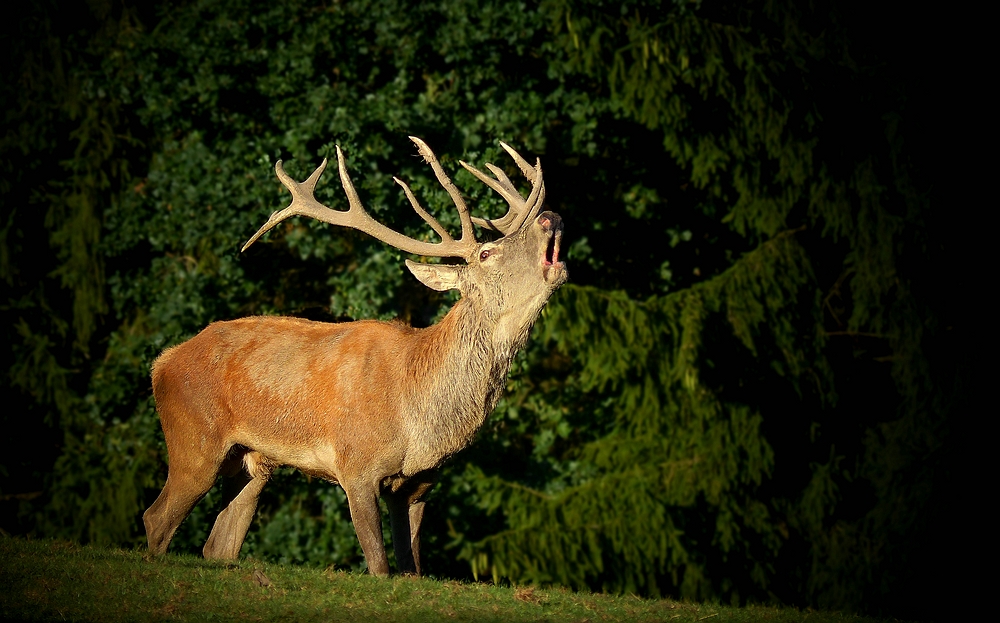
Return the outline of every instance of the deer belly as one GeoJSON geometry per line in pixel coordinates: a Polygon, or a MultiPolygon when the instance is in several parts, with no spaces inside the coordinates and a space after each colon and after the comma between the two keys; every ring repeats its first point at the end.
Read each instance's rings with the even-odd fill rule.
{"type": "Polygon", "coordinates": [[[294,442],[290,440],[284,441],[272,438],[266,439],[253,435],[241,435],[238,443],[260,453],[272,463],[294,467],[312,476],[336,482],[340,480],[337,471],[338,455],[332,443],[313,440],[306,442],[300,441],[294,442]]]}

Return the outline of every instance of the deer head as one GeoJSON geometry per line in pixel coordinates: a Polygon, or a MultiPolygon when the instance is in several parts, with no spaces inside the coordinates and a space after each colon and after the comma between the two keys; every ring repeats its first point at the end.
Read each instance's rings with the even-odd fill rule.
{"type": "Polygon", "coordinates": [[[465,201],[428,146],[421,139],[410,136],[420,154],[432,168],[438,180],[451,197],[458,211],[462,227],[461,237],[456,241],[441,224],[422,207],[406,183],[395,177],[415,211],[442,239],[436,243],[416,240],[393,230],[374,220],[364,208],[347,172],[343,152],[336,148],[340,178],[349,203],[348,211],[333,210],[314,199],[314,190],[327,165],[326,159],[303,183],[295,182],[284,170],[280,159],[275,167],[278,178],[292,195],[292,203],[284,210],[276,211],[241,249],[246,249],[261,236],[283,220],[298,215],[308,216],[324,222],[362,231],[402,251],[427,257],[461,258],[465,265],[417,263],[406,259],[406,267],[424,285],[438,291],[457,289],[481,311],[484,321],[496,325],[499,340],[508,341],[514,350],[521,346],[533,321],[553,291],[567,280],[567,269],[559,257],[563,226],[559,215],[547,211],[539,214],[546,196],[540,160],[533,167],[506,143],[499,142],[533,186],[527,198],[520,194],[501,168],[486,163],[494,178],[461,160],[461,165],[507,201],[510,209],[502,218],[491,220],[471,216],[465,201]],[[502,238],[480,243],[473,234],[473,224],[499,234],[502,238]]]}

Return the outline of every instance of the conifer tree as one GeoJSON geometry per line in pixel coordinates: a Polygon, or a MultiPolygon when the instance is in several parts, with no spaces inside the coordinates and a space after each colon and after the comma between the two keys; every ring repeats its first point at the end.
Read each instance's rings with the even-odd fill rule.
{"type": "Polygon", "coordinates": [[[624,591],[666,592],[690,597],[804,595],[817,604],[859,607],[892,601],[878,573],[908,575],[898,564],[917,552],[898,538],[930,534],[918,518],[930,508],[934,467],[924,461],[947,448],[948,380],[931,378],[925,349],[942,337],[931,305],[913,295],[918,274],[901,262],[901,252],[926,246],[928,201],[903,150],[902,86],[870,63],[887,60],[839,13],[824,5],[805,10],[790,2],[689,7],[641,1],[618,6],[557,0],[545,3],[557,48],[566,52],[566,71],[595,77],[609,90],[612,110],[661,133],[664,148],[705,196],[699,209],[740,237],[732,250],[746,249],[718,272],[678,292],[637,300],[626,293],[570,286],[552,304],[544,325],[545,341],[572,360],[567,376],[546,397],[567,412],[600,412],[607,433],[564,450],[554,476],[531,485],[469,466],[483,509],[503,514],[503,529],[466,545],[463,553],[478,575],[624,591]],[[858,504],[859,489],[877,490],[875,503],[858,504]]]}

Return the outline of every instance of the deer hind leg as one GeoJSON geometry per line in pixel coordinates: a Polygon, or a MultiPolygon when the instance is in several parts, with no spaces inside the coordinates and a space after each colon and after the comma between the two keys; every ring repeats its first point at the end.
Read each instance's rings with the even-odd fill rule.
{"type": "Polygon", "coordinates": [[[175,455],[168,470],[167,481],[159,496],[143,515],[150,552],[156,555],[165,553],[179,525],[189,514],[197,502],[201,500],[214,484],[220,461],[210,461],[203,457],[193,457],[193,460],[183,460],[175,455]]]}
{"type": "Polygon", "coordinates": [[[408,510],[408,516],[411,530],[410,537],[410,546],[413,565],[413,572],[418,576],[422,575],[420,556],[420,527],[422,522],[425,505],[424,501],[420,500],[411,504],[408,510]]]}
{"type": "Polygon", "coordinates": [[[371,483],[359,481],[348,483],[341,482],[347,496],[353,523],[367,563],[369,574],[385,577],[389,575],[388,561],[384,546],[380,510],[378,502],[378,486],[371,483]]]}
{"type": "Polygon", "coordinates": [[[222,509],[203,549],[203,557],[211,559],[237,559],[256,510],[259,497],[264,486],[270,478],[274,465],[259,453],[242,449],[235,453],[231,452],[219,472],[224,476],[222,509]]]}
{"type": "Polygon", "coordinates": [[[420,552],[420,531],[425,505],[423,498],[436,481],[436,474],[419,474],[412,478],[400,489],[385,495],[390,518],[393,548],[395,553],[399,573],[421,575],[420,552]]]}

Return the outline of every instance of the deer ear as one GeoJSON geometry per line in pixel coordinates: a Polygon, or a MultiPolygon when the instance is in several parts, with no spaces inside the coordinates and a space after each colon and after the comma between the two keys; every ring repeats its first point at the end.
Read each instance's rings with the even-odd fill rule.
{"type": "Polygon", "coordinates": [[[437,291],[446,291],[452,289],[459,289],[461,271],[462,267],[455,265],[417,263],[410,260],[405,260],[406,266],[417,279],[426,286],[437,291]]]}

